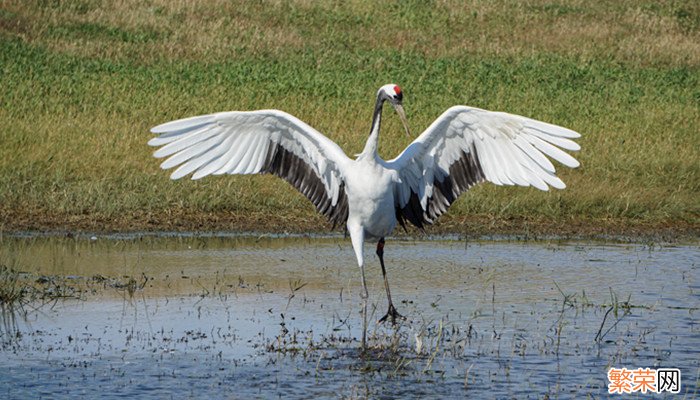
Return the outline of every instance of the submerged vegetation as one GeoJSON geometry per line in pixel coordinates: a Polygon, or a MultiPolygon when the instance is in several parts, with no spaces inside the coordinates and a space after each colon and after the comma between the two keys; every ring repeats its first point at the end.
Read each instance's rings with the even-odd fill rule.
{"type": "Polygon", "coordinates": [[[5,332],[10,331],[14,323],[16,313],[23,311],[23,307],[28,301],[28,292],[26,287],[18,284],[18,273],[10,269],[4,265],[0,265],[0,332],[5,332]]]}
{"type": "MultiPolygon", "coordinates": [[[[12,342],[21,330],[19,326],[20,322],[26,321],[29,316],[44,312],[48,308],[52,309],[64,301],[83,301],[91,297],[104,294],[115,295],[131,302],[137,292],[142,294],[148,278],[143,271],[140,277],[124,273],[108,277],[95,273],[85,276],[70,274],[52,269],[56,268],[61,269],[64,265],[65,259],[50,257],[48,261],[30,250],[33,244],[31,239],[12,240],[0,235],[0,348],[12,342]]],[[[70,243],[71,239],[60,238],[56,243],[70,243]]]]}
{"type": "MultiPolygon", "coordinates": [[[[130,230],[137,229],[318,230],[322,220],[303,196],[274,177],[222,177],[171,182],[151,156],[149,128],[164,121],[223,110],[276,108],[291,112],[333,139],[349,154],[360,152],[368,131],[372,97],[379,85],[392,81],[404,86],[410,126],[417,134],[450,105],[462,104],[517,113],[581,131],[580,169],[559,171],[568,189],[546,193],[531,189],[482,185],[463,195],[441,222],[444,230],[605,232],[611,230],[621,233],[670,229],[697,232],[700,224],[700,135],[700,7],[697,3],[670,1],[483,2],[419,1],[398,2],[216,1],[193,2],[147,1],[9,1],[0,2],[0,105],[0,229],[63,229],[130,230]]],[[[402,135],[397,119],[388,117],[379,150],[385,158],[392,158],[411,141],[402,135]]]]}
{"type": "Polygon", "coordinates": [[[36,277],[31,274],[22,273],[12,268],[0,263],[0,344],[4,343],[16,333],[17,320],[25,318],[29,312],[35,311],[47,304],[54,303],[62,299],[77,299],[81,296],[78,290],[63,277],[50,277],[44,276],[36,277]]]}

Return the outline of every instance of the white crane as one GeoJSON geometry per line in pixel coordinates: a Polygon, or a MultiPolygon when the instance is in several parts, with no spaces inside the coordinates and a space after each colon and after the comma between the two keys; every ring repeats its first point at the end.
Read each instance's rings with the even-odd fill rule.
{"type": "Polygon", "coordinates": [[[426,224],[432,224],[462,193],[477,183],[487,181],[500,185],[532,186],[547,191],[549,186],[562,189],[566,186],[555,174],[555,168],[546,155],[572,169],[579,165],[578,161],[562,150],[578,151],[580,146],[571,140],[581,136],[572,130],[516,115],[464,106],[450,107],[396,158],[386,161],[380,158],[377,151],[383,104],[388,101],[400,117],[408,135],[409,131],[402,105],[402,92],[398,85],[388,84],[378,90],[369,137],[363,151],[354,160],[348,157],[338,145],[296,117],[279,110],[268,110],[223,112],[177,120],[154,127],[151,131],[161,135],[147,142],[152,146],[162,146],[153,155],[158,158],[169,157],[160,165],[164,169],[180,166],[171,174],[171,179],[178,179],[192,173],[192,179],[199,179],[208,175],[270,173],[287,181],[308,198],[334,225],[346,223],[361,273],[363,299],[368,297],[364,267],[363,248],[365,240],[377,240],[376,253],[380,260],[389,307],[386,315],[379,320],[402,318],[393,305],[383,259],[384,238],[391,233],[398,221],[404,228],[406,220],[422,230],[426,224]]]}

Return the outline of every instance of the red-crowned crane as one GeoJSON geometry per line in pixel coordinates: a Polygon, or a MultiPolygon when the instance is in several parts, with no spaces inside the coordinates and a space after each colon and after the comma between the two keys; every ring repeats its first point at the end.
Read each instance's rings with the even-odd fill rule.
{"type": "Polygon", "coordinates": [[[388,302],[388,311],[379,321],[402,318],[393,305],[383,259],[384,238],[392,232],[398,221],[405,229],[405,220],[422,230],[426,224],[432,224],[462,193],[477,183],[487,181],[500,185],[532,186],[546,191],[550,186],[561,190],[566,186],[555,174],[555,168],[547,156],[568,167],[578,167],[578,161],[560,149],[575,151],[581,147],[570,139],[580,138],[579,134],[569,129],[516,115],[464,106],[450,107],[396,158],[386,161],[380,158],[377,151],[383,104],[388,101],[400,117],[408,135],[409,131],[402,105],[403,94],[398,85],[388,84],[378,89],[369,137],[362,152],[353,160],[335,143],[304,122],[283,111],[269,110],[224,112],[172,121],[152,128],[152,132],[161,135],[147,142],[152,146],[162,146],[153,155],[158,158],[169,157],[160,165],[164,169],[180,166],[171,174],[171,179],[178,179],[192,173],[192,179],[199,179],[208,175],[270,173],[287,181],[308,198],[334,225],[346,224],[361,272],[363,299],[368,297],[364,268],[363,247],[365,240],[377,240],[376,252],[381,265],[388,302]]]}

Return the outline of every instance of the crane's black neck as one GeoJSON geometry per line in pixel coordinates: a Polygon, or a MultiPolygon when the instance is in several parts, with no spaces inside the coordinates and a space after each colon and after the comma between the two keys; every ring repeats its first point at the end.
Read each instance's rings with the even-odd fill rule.
{"type": "Polygon", "coordinates": [[[383,105],[385,98],[382,94],[379,94],[376,101],[370,133],[369,137],[367,141],[364,149],[360,156],[361,157],[367,159],[374,159],[377,155],[378,142],[378,138],[380,127],[381,121],[381,117],[383,105]]]}
{"type": "Polygon", "coordinates": [[[385,98],[380,93],[377,98],[375,105],[370,133],[370,137],[374,132],[378,133],[380,128],[383,105],[385,98]]]}

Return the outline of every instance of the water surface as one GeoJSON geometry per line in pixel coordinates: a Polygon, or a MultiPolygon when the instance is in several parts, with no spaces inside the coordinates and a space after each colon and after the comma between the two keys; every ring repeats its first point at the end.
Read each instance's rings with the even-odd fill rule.
{"type": "Polygon", "coordinates": [[[369,351],[361,351],[362,322],[359,273],[349,241],[338,238],[292,238],[193,237],[110,237],[66,239],[48,238],[2,238],[2,262],[25,272],[24,279],[70,287],[70,296],[30,307],[12,321],[5,315],[1,339],[0,396],[8,398],[138,397],[142,398],[337,397],[540,397],[561,398],[607,395],[607,370],[611,367],[681,368],[683,393],[692,399],[697,391],[700,366],[700,330],[697,317],[700,305],[700,253],[696,245],[654,246],[592,242],[468,242],[456,240],[388,241],[384,254],[396,308],[409,319],[395,328],[374,322],[386,312],[386,299],[377,258],[368,248],[366,256],[369,291],[369,351]]]}

